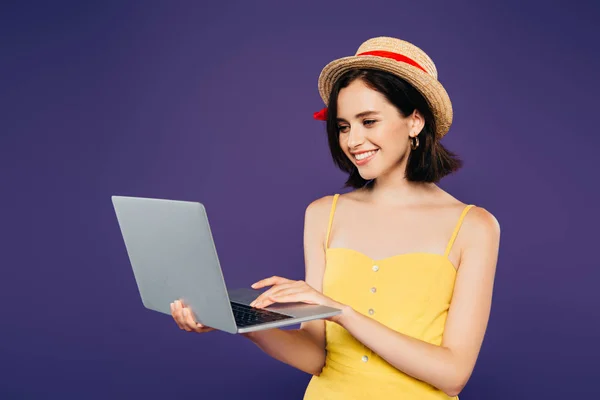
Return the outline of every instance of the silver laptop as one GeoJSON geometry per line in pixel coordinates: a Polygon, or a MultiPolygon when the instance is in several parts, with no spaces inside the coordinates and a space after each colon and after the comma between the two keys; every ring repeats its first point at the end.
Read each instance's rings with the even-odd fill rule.
{"type": "Polygon", "coordinates": [[[171,315],[170,303],[179,298],[189,306],[196,320],[204,325],[233,334],[242,333],[291,325],[315,319],[326,318],[342,313],[339,309],[303,303],[278,303],[259,310],[248,305],[269,287],[256,290],[250,288],[228,289],[225,284],[204,205],[198,202],[119,196],[112,196],[112,201],[143,305],[148,309],[171,315]]]}

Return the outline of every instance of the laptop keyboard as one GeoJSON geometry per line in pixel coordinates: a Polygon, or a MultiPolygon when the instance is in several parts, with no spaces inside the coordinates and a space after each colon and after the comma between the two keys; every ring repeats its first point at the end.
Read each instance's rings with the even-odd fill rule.
{"type": "Polygon", "coordinates": [[[292,318],[291,316],[286,315],[262,309],[255,308],[242,304],[231,302],[231,304],[237,327],[245,327],[270,322],[292,318]]]}

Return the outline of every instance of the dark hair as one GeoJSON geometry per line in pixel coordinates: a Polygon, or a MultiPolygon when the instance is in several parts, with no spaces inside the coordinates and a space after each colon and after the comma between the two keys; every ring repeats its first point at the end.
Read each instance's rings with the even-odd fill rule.
{"type": "Polygon", "coordinates": [[[459,169],[462,165],[462,161],[453,153],[448,150],[439,142],[439,137],[435,136],[436,128],[435,120],[426,100],[415,88],[404,80],[388,72],[370,69],[352,69],[341,76],[334,84],[331,92],[328,106],[327,129],[329,146],[335,165],[349,175],[344,187],[359,188],[365,186],[369,189],[373,187],[374,180],[368,182],[362,178],[358,171],[342,150],[339,143],[339,132],[337,120],[337,101],[340,90],[346,87],[356,79],[361,79],[369,87],[383,94],[391,104],[395,106],[403,116],[410,115],[416,108],[424,116],[425,124],[418,136],[420,145],[409,153],[405,172],[407,180],[417,182],[437,182],[443,177],[459,169]]]}

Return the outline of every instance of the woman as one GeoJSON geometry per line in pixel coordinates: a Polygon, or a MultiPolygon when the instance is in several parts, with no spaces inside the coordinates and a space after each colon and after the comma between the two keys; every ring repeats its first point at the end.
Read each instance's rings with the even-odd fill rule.
{"type": "MultiPolygon", "coordinates": [[[[356,189],[348,193],[320,198],[306,208],[304,233],[306,273],[304,282],[274,276],[255,283],[252,288],[270,287],[251,304],[259,309],[278,302],[303,302],[340,308],[344,312],[330,319],[304,322],[298,330],[273,329],[245,335],[272,357],[313,375],[304,399],[455,399],[470,377],[480,350],[489,317],[500,235],[499,223],[486,209],[460,202],[435,184],[443,177],[461,167],[461,161],[441,145],[440,140],[448,131],[452,121],[452,107],[446,91],[438,81],[434,63],[422,50],[411,44],[395,38],[380,37],[368,40],[359,47],[356,55],[333,61],[324,68],[319,78],[319,91],[327,107],[314,117],[326,120],[330,148],[336,165],[350,175],[345,186],[356,189]]],[[[179,301],[172,304],[172,314],[179,327],[188,331],[205,332],[213,330],[195,322],[179,301]]]]}

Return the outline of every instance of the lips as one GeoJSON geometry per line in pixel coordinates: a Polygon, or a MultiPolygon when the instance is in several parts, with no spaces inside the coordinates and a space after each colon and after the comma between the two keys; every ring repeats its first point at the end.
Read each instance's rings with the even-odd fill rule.
{"type": "Polygon", "coordinates": [[[375,150],[353,154],[353,156],[355,160],[356,165],[361,166],[366,164],[374,158],[378,153],[379,149],[375,150]]]}

